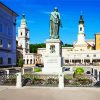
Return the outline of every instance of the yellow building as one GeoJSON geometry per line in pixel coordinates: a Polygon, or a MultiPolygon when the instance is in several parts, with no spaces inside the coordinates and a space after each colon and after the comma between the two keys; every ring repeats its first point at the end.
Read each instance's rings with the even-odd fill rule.
{"type": "Polygon", "coordinates": [[[95,48],[96,50],[100,50],[100,33],[96,33],[95,36],[95,48]]]}

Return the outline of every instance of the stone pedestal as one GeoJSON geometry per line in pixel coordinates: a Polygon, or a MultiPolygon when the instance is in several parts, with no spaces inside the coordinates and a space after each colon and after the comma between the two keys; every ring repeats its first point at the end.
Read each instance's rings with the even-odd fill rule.
{"type": "Polygon", "coordinates": [[[59,73],[57,74],[62,73],[62,60],[63,62],[62,58],[61,43],[62,42],[58,39],[47,39],[46,42],[46,54],[44,58],[44,68],[42,70],[43,73],[59,73]]]}
{"type": "Polygon", "coordinates": [[[44,68],[41,70],[45,73],[61,73],[62,71],[62,58],[60,57],[44,57],[44,68]]]}

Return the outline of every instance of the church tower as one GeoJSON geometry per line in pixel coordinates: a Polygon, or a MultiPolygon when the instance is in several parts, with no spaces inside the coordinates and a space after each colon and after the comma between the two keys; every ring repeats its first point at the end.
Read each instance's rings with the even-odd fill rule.
{"type": "Polygon", "coordinates": [[[20,27],[18,29],[18,46],[21,46],[23,49],[23,54],[28,53],[29,53],[29,31],[27,26],[27,22],[25,18],[25,14],[22,14],[22,19],[21,20],[20,27]]]}
{"type": "Polygon", "coordinates": [[[80,16],[78,28],[78,42],[84,42],[85,40],[84,25],[84,23],[83,16],[81,14],[80,16]]]}

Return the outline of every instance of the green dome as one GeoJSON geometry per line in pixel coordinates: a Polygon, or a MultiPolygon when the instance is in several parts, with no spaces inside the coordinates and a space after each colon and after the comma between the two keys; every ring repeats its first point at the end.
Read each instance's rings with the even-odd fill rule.
{"type": "Polygon", "coordinates": [[[27,27],[27,23],[25,18],[25,14],[22,14],[21,25],[26,25],[27,27]]]}

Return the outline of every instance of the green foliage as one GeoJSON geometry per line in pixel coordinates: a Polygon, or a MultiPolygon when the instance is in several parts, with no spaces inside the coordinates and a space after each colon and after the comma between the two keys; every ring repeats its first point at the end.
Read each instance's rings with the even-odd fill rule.
{"type": "Polygon", "coordinates": [[[69,75],[65,74],[64,77],[64,78],[68,80],[72,80],[73,79],[73,75],[69,75]]]}
{"type": "Polygon", "coordinates": [[[40,68],[36,68],[38,67],[34,68],[34,72],[41,72],[43,70],[40,68]]]}
{"type": "Polygon", "coordinates": [[[42,43],[40,44],[30,44],[30,52],[33,53],[37,53],[37,49],[40,48],[45,48],[46,46],[46,44],[42,43]]]}
{"type": "MultiPolygon", "coordinates": [[[[40,48],[46,48],[46,44],[44,43],[40,43],[42,44],[30,44],[30,53],[37,53],[37,49],[40,48]]],[[[74,45],[68,44],[63,44],[62,47],[72,47],[74,45]]]]}
{"type": "Polygon", "coordinates": [[[71,44],[63,44],[62,47],[73,47],[73,45],[71,44]]]}
{"type": "Polygon", "coordinates": [[[19,58],[18,61],[18,66],[22,68],[24,63],[22,58],[19,58]]]}
{"type": "Polygon", "coordinates": [[[74,75],[80,75],[84,74],[84,69],[81,67],[77,67],[74,73],[76,74],[74,75]]]}

